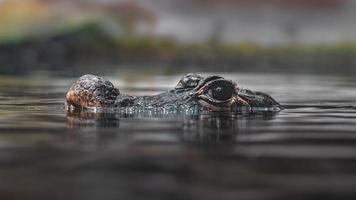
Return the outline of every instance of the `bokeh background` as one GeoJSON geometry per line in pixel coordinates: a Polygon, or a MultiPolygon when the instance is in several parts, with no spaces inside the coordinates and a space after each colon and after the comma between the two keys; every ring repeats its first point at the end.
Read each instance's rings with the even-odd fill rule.
{"type": "Polygon", "coordinates": [[[75,76],[85,73],[111,74],[129,71],[145,73],[164,74],[195,72],[242,72],[327,74],[352,76],[356,74],[356,2],[351,0],[0,0],[0,74],[21,74],[46,73],[68,76],[75,76]]]}

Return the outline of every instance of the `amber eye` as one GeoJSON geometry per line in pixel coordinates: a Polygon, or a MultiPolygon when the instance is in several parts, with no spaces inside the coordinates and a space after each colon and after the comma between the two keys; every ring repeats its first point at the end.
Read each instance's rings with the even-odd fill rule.
{"type": "Polygon", "coordinates": [[[220,81],[215,81],[211,86],[208,91],[208,94],[212,99],[220,101],[226,101],[230,99],[233,95],[235,91],[234,86],[231,82],[222,80],[218,80],[220,81]]]}

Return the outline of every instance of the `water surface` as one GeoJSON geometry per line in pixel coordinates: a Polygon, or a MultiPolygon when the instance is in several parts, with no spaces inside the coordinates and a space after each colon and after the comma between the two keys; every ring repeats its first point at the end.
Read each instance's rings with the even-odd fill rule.
{"type": "MultiPolygon", "coordinates": [[[[286,108],[277,114],[264,114],[252,115],[228,113],[203,113],[199,115],[185,115],[145,113],[130,115],[110,113],[65,113],[63,102],[66,91],[75,78],[45,77],[3,77],[0,84],[0,199],[186,199],[339,199],[354,198],[356,183],[356,81],[348,78],[319,76],[260,74],[220,74],[239,83],[243,87],[269,93],[286,108]]],[[[165,76],[133,77],[112,76],[108,78],[124,93],[141,95],[154,94],[174,87],[181,76],[165,76]]]]}

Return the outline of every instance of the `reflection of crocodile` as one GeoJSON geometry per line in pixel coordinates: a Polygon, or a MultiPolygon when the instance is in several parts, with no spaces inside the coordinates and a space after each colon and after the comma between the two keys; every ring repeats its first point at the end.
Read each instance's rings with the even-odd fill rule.
{"type": "Polygon", "coordinates": [[[149,109],[172,112],[173,111],[201,110],[216,111],[231,111],[235,112],[246,111],[252,112],[257,111],[279,111],[281,108],[280,104],[267,94],[260,92],[253,92],[249,90],[238,87],[236,83],[225,79],[219,76],[211,76],[204,78],[195,74],[188,74],[182,78],[174,89],[163,93],[151,96],[132,96],[120,94],[119,90],[114,87],[112,83],[100,77],[92,75],[85,75],[79,78],[70,88],[66,95],[66,107],[68,110],[77,109],[113,109],[130,108],[140,110],[145,110],[149,109]]]}

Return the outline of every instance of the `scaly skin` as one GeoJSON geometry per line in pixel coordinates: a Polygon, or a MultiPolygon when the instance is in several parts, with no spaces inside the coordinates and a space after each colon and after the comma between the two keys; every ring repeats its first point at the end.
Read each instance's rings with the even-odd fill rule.
{"type": "Polygon", "coordinates": [[[133,96],[120,94],[119,89],[115,88],[112,83],[101,77],[90,75],[85,75],[81,77],[71,86],[66,95],[66,109],[77,109],[81,110],[85,109],[96,108],[104,109],[111,108],[127,108],[152,109],[177,109],[181,110],[194,108],[194,109],[214,111],[229,111],[238,112],[242,110],[246,110],[251,112],[258,111],[279,111],[281,108],[280,104],[267,94],[260,92],[253,92],[249,90],[238,87],[236,83],[225,79],[219,76],[211,76],[204,78],[195,74],[188,74],[182,78],[173,90],[150,96],[133,96]]]}

